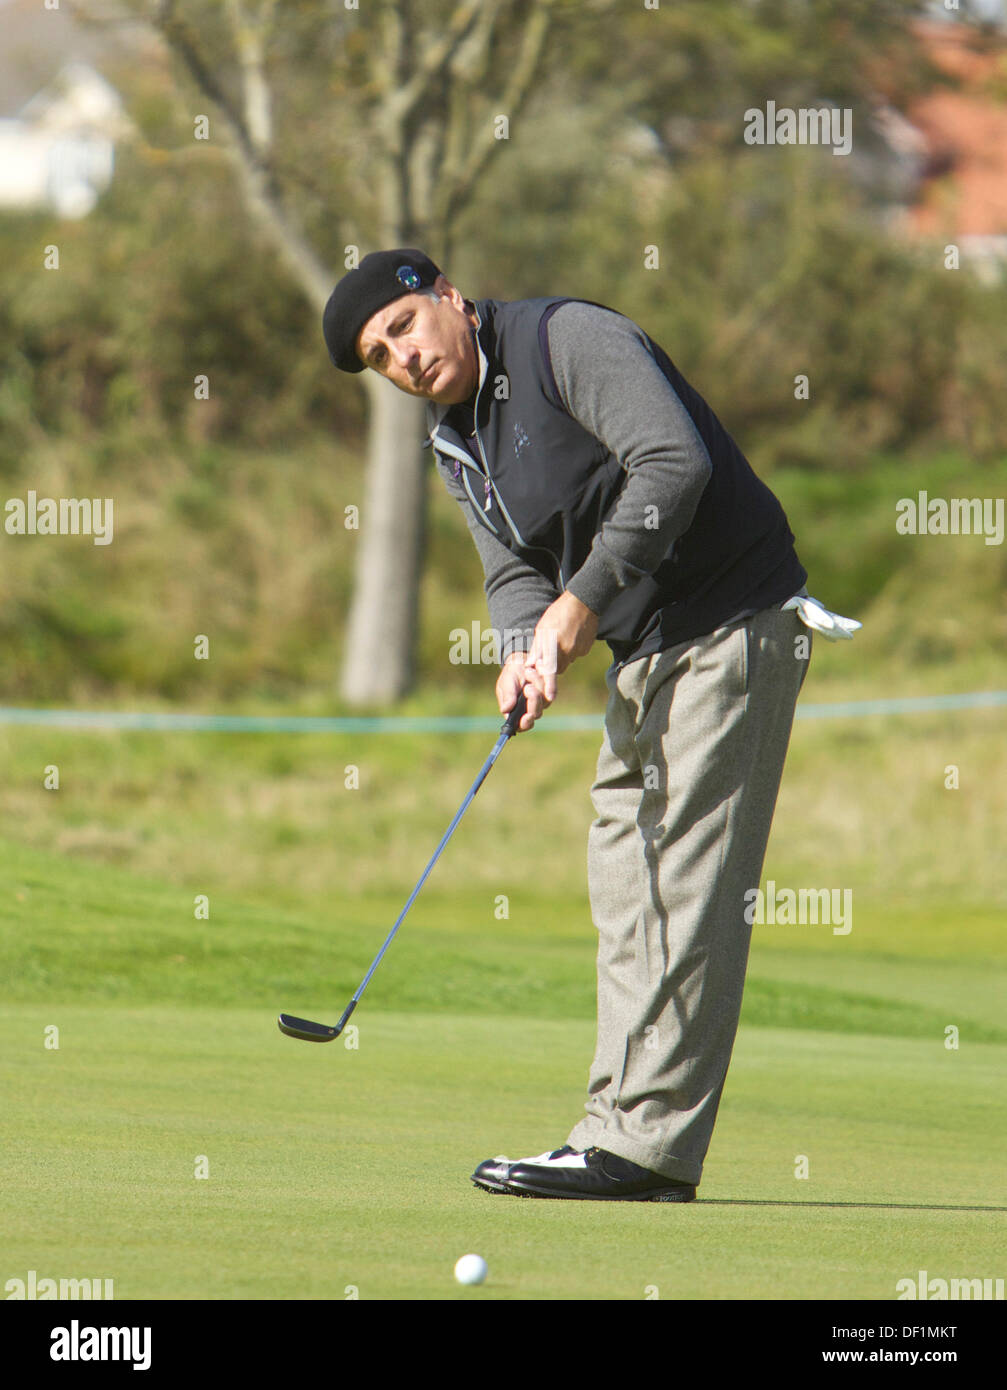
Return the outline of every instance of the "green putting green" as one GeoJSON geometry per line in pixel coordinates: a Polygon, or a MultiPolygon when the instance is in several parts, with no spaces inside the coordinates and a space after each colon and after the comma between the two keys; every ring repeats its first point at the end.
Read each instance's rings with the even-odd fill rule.
{"type": "Polygon", "coordinates": [[[0,1077],[4,1138],[0,1151],[1,1279],[112,1279],[116,1299],[619,1299],[896,1300],[899,1280],[1003,1278],[1006,1025],[1003,1018],[1002,871],[996,834],[1004,786],[999,726],[989,714],[962,719],[796,729],[765,877],[779,885],[851,888],[852,928],[757,922],[738,1042],[697,1202],[688,1205],[543,1201],[485,1194],[468,1181],[481,1158],[535,1154],[564,1142],[581,1111],[594,1040],[595,938],[583,883],[587,791],[596,737],[544,738],[499,766],[412,910],[352,1020],[360,1032],[321,1047],[280,1035],[278,1011],[334,1023],[357,985],[490,745],[482,736],[445,742],[406,735],[364,743],[21,732],[1,738],[11,762],[4,803],[24,842],[0,841],[0,1077]],[[489,1261],[486,1284],[462,1289],[452,1278],[456,1258],[472,1251],[489,1261]],[[342,790],[343,764],[359,759],[366,774],[360,795],[342,790]],[[960,794],[942,786],[948,761],[969,771],[960,794]],[[44,791],[38,769],[60,763],[61,791],[44,791]]]}
{"type": "Polygon", "coordinates": [[[1003,1114],[993,1104],[1004,1069],[1005,1045],[976,1042],[948,1052],[941,1037],[926,1039],[756,1027],[743,1027],[698,1201],[688,1206],[541,1201],[490,1195],[471,1186],[468,1175],[480,1159],[505,1151],[513,1158],[561,1143],[578,1112],[594,1034],[589,1021],[389,1012],[361,1006],[356,1047],[305,1045],[283,1037],[265,1009],[62,1005],[15,1005],[1,1016],[6,1142],[0,1181],[5,1277],[113,1279],[115,1298],[230,1299],[823,1299],[895,1298],[899,1279],[1001,1275],[1003,1114]],[[460,1288],[451,1277],[454,1261],[472,1250],[487,1258],[490,1276],[481,1288],[460,1288]],[[44,1046],[50,1026],[58,1027],[58,1050],[44,1046]],[[808,1177],[794,1176],[804,1154],[808,1177]]]}

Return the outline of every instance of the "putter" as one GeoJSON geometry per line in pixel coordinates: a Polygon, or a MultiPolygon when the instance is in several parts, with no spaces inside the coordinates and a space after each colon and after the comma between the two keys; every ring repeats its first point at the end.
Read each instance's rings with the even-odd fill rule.
{"type": "Polygon", "coordinates": [[[340,1035],[411,906],[467,808],[475,796],[509,738],[517,731],[517,727],[526,709],[526,699],[522,690],[502,727],[498,740],[412,892],[400,915],[337,1024],[330,1026],[283,1014],[278,1016],[278,1027],[288,1036],[311,1042],[330,1042],[340,1035]]]}

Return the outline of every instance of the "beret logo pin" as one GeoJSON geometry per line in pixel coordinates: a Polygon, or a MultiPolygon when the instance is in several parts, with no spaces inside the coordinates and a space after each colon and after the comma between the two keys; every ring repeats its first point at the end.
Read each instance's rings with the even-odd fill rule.
{"type": "Polygon", "coordinates": [[[411,267],[407,266],[402,266],[395,272],[397,280],[403,285],[412,290],[417,289],[420,285],[420,277],[416,271],[411,267]]]}

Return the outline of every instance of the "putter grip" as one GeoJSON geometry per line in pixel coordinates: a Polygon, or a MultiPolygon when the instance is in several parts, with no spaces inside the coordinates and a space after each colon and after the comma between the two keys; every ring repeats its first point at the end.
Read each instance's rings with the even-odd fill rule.
{"type": "Polygon", "coordinates": [[[519,723],[527,709],[527,702],[523,691],[521,691],[514,706],[507,716],[500,733],[506,733],[508,737],[515,735],[519,723]]]}

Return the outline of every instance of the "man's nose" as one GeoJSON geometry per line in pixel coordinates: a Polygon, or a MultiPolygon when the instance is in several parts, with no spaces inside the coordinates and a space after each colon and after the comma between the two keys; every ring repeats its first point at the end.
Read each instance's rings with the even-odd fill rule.
{"type": "Polygon", "coordinates": [[[402,369],[409,375],[413,375],[413,370],[418,364],[420,355],[417,347],[410,340],[396,342],[393,346],[395,355],[402,369]]]}

